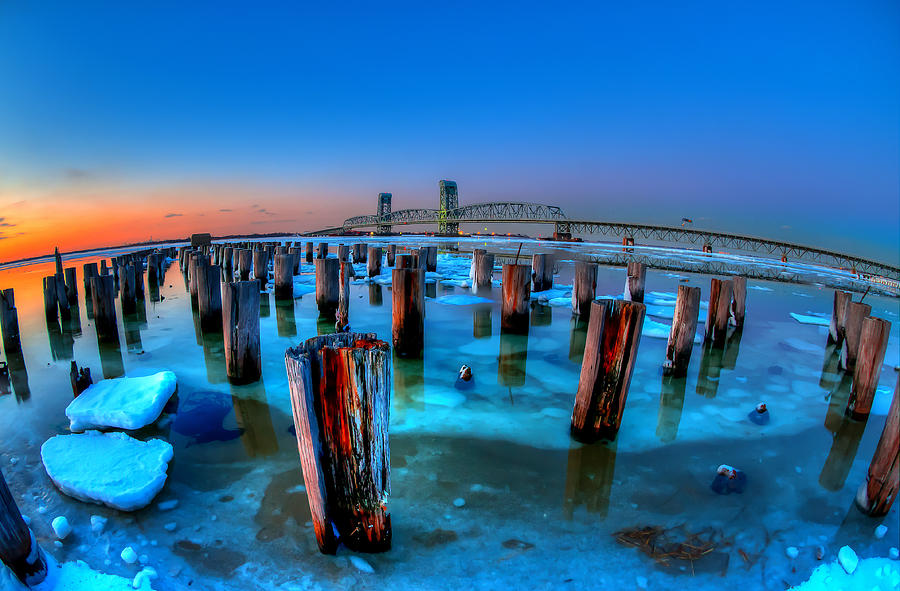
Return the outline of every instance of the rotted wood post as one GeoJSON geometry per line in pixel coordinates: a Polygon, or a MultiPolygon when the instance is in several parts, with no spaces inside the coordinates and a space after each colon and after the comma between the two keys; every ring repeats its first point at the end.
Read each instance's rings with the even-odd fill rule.
{"type": "Polygon", "coordinates": [[[747,286],[746,277],[740,276],[735,276],[731,278],[732,284],[732,292],[731,317],[733,318],[735,327],[742,328],[744,324],[746,305],[747,286]]]}
{"type": "Polygon", "coordinates": [[[868,417],[879,380],[889,338],[891,323],[883,319],[875,317],[867,317],[863,319],[858,353],[854,370],[850,397],[848,403],[847,411],[853,418],[859,420],[868,417]]]}
{"type": "Polygon", "coordinates": [[[292,275],[298,275],[300,272],[300,264],[302,256],[302,251],[300,248],[292,247],[288,249],[288,251],[292,258],[292,275]]]}
{"type": "Polygon", "coordinates": [[[373,246],[368,248],[367,257],[367,277],[374,277],[381,274],[382,254],[382,248],[373,246]]]}
{"type": "Polygon", "coordinates": [[[118,342],[118,335],[115,302],[115,291],[114,278],[110,275],[102,275],[91,278],[92,303],[95,326],[99,341],[104,342],[111,341],[118,342]]]}
{"type": "Polygon", "coordinates": [[[254,280],[234,282],[222,284],[222,315],[226,370],[227,377],[234,383],[248,383],[258,380],[261,375],[260,335],[259,325],[260,303],[260,292],[258,282],[254,280]]]}
{"type": "Polygon", "coordinates": [[[352,263],[345,261],[341,261],[339,273],[339,290],[338,307],[336,313],[335,331],[340,332],[347,332],[349,329],[349,312],[350,290],[350,280],[352,267],[352,263]]]}
{"type": "Polygon", "coordinates": [[[691,287],[679,284],[677,294],[676,305],[666,351],[666,360],[664,364],[664,375],[679,377],[686,375],[692,351],[698,320],[701,292],[700,287],[691,287]]]}
{"type": "MultiPolygon", "coordinates": [[[[419,357],[424,347],[424,315],[425,271],[419,268],[402,268],[398,266],[392,272],[392,344],[397,355],[404,357],[419,357]]],[[[402,257],[398,255],[397,259],[398,263],[402,257]]]]}
{"type": "Polygon", "coordinates": [[[598,270],[597,264],[585,261],[576,261],[573,284],[572,299],[572,306],[573,314],[586,319],[590,317],[591,304],[594,300],[595,296],[598,270]]]}
{"type": "MultiPolygon", "coordinates": [[[[429,246],[420,248],[419,254],[420,258],[423,258],[424,262],[424,266],[427,272],[435,272],[437,264],[437,246],[429,246]]],[[[422,262],[420,262],[420,267],[422,266],[422,262]]]]}
{"type": "Polygon", "coordinates": [[[346,262],[351,261],[351,246],[342,243],[337,245],[337,254],[338,260],[342,262],[346,262]]]}
{"type": "Polygon", "coordinates": [[[3,350],[8,358],[12,353],[16,353],[21,351],[21,344],[17,313],[17,309],[15,303],[14,292],[12,288],[8,288],[0,291],[0,331],[2,334],[3,350]]]}
{"type": "Polygon", "coordinates": [[[317,251],[316,258],[321,259],[325,259],[328,254],[328,244],[325,242],[320,242],[317,247],[317,251]]]}
{"type": "Polygon", "coordinates": [[[198,290],[199,282],[198,278],[199,270],[205,263],[208,264],[208,260],[205,255],[198,251],[193,251],[188,256],[188,278],[189,290],[192,300],[196,300],[198,297],[198,290]]]}
{"type": "Polygon", "coordinates": [[[353,263],[363,263],[367,262],[367,243],[358,242],[353,245],[353,263]]]}
{"type": "Polygon", "coordinates": [[[397,269],[414,268],[414,261],[412,255],[408,254],[401,254],[395,256],[395,268],[397,269]]]}
{"type": "Polygon", "coordinates": [[[624,297],[625,301],[643,302],[645,289],[646,273],[646,266],[642,263],[632,261],[627,264],[627,272],[624,293],[624,297]]]}
{"type": "Polygon", "coordinates": [[[253,266],[254,278],[258,281],[260,290],[264,290],[268,282],[268,260],[269,262],[268,250],[261,249],[253,251],[253,266]]]}
{"type": "Polygon", "coordinates": [[[221,268],[217,265],[203,265],[198,268],[197,274],[198,284],[198,306],[201,330],[207,333],[213,333],[222,330],[222,307],[221,268]]]}
{"type": "Polygon", "coordinates": [[[602,439],[613,440],[619,429],[634,368],[645,312],[645,304],[620,300],[593,301],[584,353],[571,424],[571,434],[577,441],[592,442],[602,439]]]}
{"type": "Polygon", "coordinates": [[[93,383],[89,367],[79,368],[76,361],[72,360],[70,367],[70,380],[73,392],[73,396],[76,397],[86,389],[93,383]]]}
{"type": "Polygon", "coordinates": [[[315,260],[315,275],[316,301],[320,315],[328,317],[333,317],[338,306],[339,294],[339,278],[341,261],[336,258],[320,258],[315,260]]]}
{"type": "Polygon", "coordinates": [[[69,267],[64,269],[65,277],[65,287],[67,302],[70,307],[78,305],[78,296],[76,280],[76,267],[69,267]]]}
{"type": "Polygon", "coordinates": [[[253,251],[246,249],[238,249],[238,272],[240,281],[246,281],[250,280],[250,275],[252,267],[253,255],[253,251]]]}
{"type": "Polygon", "coordinates": [[[387,249],[386,262],[388,267],[393,267],[395,262],[396,250],[396,244],[390,244],[387,249]]]}
{"type": "Polygon", "coordinates": [[[294,254],[276,254],[274,264],[274,293],[276,299],[293,299],[293,278],[294,254]]]}
{"type": "Polygon", "coordinates": [[[144,265],[142,257],[134,257],[134,258],[131,264],[134,268],[135,278],[135,297],[141,300],[145,300],[144,279],[144,265]]]}
{"type": "Polygon", "coordinates": [[[314,257],[314,242],[308,241],[305,248],[305,259],[308,264],[312,264],[314,257]]]}
{"type": "Polygon", "coordinates": [[[101,259],[100,262],[99,271],[99,275],[106,275],[109,273],[109,269],[107,265],[107,260],[105,259],[101,259]]]}
{"type": "Polygon", "coordinates": [[[42,286],[43,294],[45,316],[49,319],[56,319],[58,314],[58,304],[57,300],[58,296],[58,292],[56,286],[57,277],[54,274],[43,278],[42,286]]]}
{"type": "Polygon", "coordinates": [[[473,254],[474,258],[474,275],[473,286],[477,292],[490,291],[492,287],[492,278],[495,256],[494,254],[481,251],[473,254]]]}
{"type": "Polygon", "coordinates": [[[732,299],[732,282],[728,280],[723,280],[712,278],[711,283],[710,295],[705,332],[705,340],[710,342],[717,347],[723,346],[726,339],[732,299]]]}
{"type": "Polygon", "coordinates": [[[388,344],[378,340],[375,334],[343,333],[312,338],[301,345],[286,351],[285,358],[294,422],[306,491],[318,546],[322,553],[334,554],[341,543],[351,550],[362,552],[382,552],[390,549],[392,534],[390,514],[386,506],[390,490],[390,455],[388,434],[391,391],[391,354],[388,344]]]}
{"type": "Polygon", "coordinates": [[[836,290],[835,289],[833,303],[833,311],[829,327],[828,345],[833,343],[839,346],[843,343],[843,333],[850,302],[852,301],[852,293],[836,290]]]}
{"type": "Polygon", "coordinates": [[[522,264],[504,264],[502,271],[502,295],[501,318],[501,329],[516,333],[527,333],[528,327],[531,274],[530,265],[522,264]]]}
{"type": "Polygon", "coordinates": [[[840,367],[849,372],[854,370],[857,358],[860,343],[863,320],[871,314],[871,305],[858,302],[850,302],[848,306],[843,333],[844,338],[842,343],[840,367]]]}
{"type": "Polygon", "coordinates": [[[0,471],[0,559],[24,585],[29,587],[43,581],[47,574],[47,564],[44,554],[23,518],[8,487],[4,476],[0,471]]]}
{"type": "Polygon", "coordinates": [[[55,250],[55,261],[56,271],[55,275],[56,279],[55,284],[57,292],[57,302],[59,310],[59,315],[62,320],[70,320],[71,314],[67,292],[64,271],[61,256],[57,247],[55,250]]]}
{"type": "Polygon", "coordinates": [[[159,274],[160,266],[159,258],[163,255],[152,253],[147,258],[147,283],[152,287],[158,287],[160,280],[159,274]]]}
{"type": "Polygon", "coordinates": [[[546,254],[534,254],[532,258],[532,292],[538,292],[552,289],[553,285],[553,261],[551,256],[546,254]]]}
{"type": "Polygon", "coordinates": [[[223,269],[225,273],[226,277],[230,278],[232,275],[234,267],[234,253],[235,249],[231,246],[226,246],[223,250],[223,269]]]}
{"type": "Polygon", "coordinates": [[[883,430],[869,466],[866,479],[860,487],[856,496],[856,503],[859,509],[870,516],[877,517],[887,515],[900,489],[900,456],[897,451],[900,447],[900,401],[898,401],[898,390],[900,390],[900,378],[898,378],[890,407],[883,430]]]}

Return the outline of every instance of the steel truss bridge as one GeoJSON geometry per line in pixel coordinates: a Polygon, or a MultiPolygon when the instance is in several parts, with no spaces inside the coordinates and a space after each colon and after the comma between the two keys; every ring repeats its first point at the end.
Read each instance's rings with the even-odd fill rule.
{"type": "Polygon", "coordinates": [[[311,232],[306,235],[317,235],[370,228],[453,222],[460,223],[504,223],[553,224],[556,236],[587,235],[619,236],[629,243],[642,239],[664,243],[701,245],[708,253],[715,249],[762,253],[779,257],[783,260],[804,261],[852,271],[868,279],[896,289],[900,280],[900,268],[864,258],[787,242],[693,228],[569,219],[560,207],[535,203],[519,202],[492,202],[469,205],[447,210],[420,208],[394,211],[385,216],[367,215],[348,218],[342,226],[311,232]]]}

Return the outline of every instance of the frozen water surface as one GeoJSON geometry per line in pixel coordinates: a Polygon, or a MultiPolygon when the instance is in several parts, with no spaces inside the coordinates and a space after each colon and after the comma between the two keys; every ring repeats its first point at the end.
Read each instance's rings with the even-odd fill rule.
{"type": "MultiPolygon", "coordinates": [[[[295,440],[283,361],[284,349],[333,328],[334,319],[317,319],[311,265],[303,264],[292,302],[261,294],[262,381],[236,387],[226,381],[221,335],[202,334],[178,266],[169,267],[159,293],[148,291],[145,306],[120,322],[120,343],[100,346],[82,294],[81,265],[97,255],[65,262],[77,266],[80,306],[76,322],[48,324],[42,313],[41,278],[53,271],[47,262],[0,269],[0,286],[15,288],[24,352],[10,358],[11,386],[0,399],[0,467],[42,547],[76,577],[104,573],[159,590],[592,588],[629,589],[780,589],[810,580],[806,588],[819,589],[828,576],[846,588],[870,588],[893,581],[899,564],[887,558],[900,528],[897,503],[886,518],[866,518],[852,504],[879,437],[894,386],[898,359],[898,299],[868,294],[873,314],[892,321],[889,348],[872,414],[866,424],[844,418],[850,380],[838,373],[835,352],[825,346],[833,290],[821,284],[851,279],[847,272],[719,254],[714,257],[802,275],[806,284],[748,281],[747,325],[719,351],[695,345],[687,379],[663,380],[660,372],[678,284],[699,285],[708,299],[709,276],[649,269],[646,302],[651,305],[618,438],[614,443],[584,446],[571,441],[568,430],[587,329],[570,314],[573,260],[597,246],[524,241],[524,261],[534,249],[558,254],[554,291],[534,295],[528,336],[504,334],[499,327],[499,259],[492,293],[473,295],[469,287],[470,249],[484,246],[500,255],[514,257],[519,242],[399,238],[400,247],[424,241],[441,245],[437,272],[428,274],[424,360],[394,359],[391,428],[393,550],[384,554],[323,556],[317,551],[295,440]],[[95,380],[174,372],[178,390],[160,420],[128,434],[142,441],[164,439],[175,448],[163,489],[144,510],[125,512],[73,499],[55,487],[41,463],[40,448],[50,438],[70,432],[65,410],[72,400],[68,374],[71,359],[90,368],[95,380]],[[695,532],[712,542],[714,550],[699,560],[658,562],[616,539],[615,532],[651,526],[665,528],[676,542],[695,532]],[[717,495],[709,489],[718,465],[731,465],[748,475],[744,494],[717,495]],[[837,552],[849,545],[861,560],[855,573],[839,579],[837,552]],[[475,386],[465,391],[453,387],[460,364],[471,366],[475,386]],[[58,544],[50,522],[64,514],[74,531],[58,544]],[[765,401],[772,419],[762,426],[749,421],[747,413],[765,401]],[[127,565],[119,554],[130,546],[139,558],[127,565]],[[889,527],[883,539],[873,535],[878,524],[889,527]],[[137,577],[148,566],[159,575],[137,577]]],[[[353,329],[389,337],[391,314],[390,268],[370,280],[358,264],[351,291],[350,320],[353,329]]],[[[625,277],[622,268],[600,266],[597,294],[621,294],[625,277]]],[[[701,253],[655,249],[658,255],[702,260],[701,253]]]]}

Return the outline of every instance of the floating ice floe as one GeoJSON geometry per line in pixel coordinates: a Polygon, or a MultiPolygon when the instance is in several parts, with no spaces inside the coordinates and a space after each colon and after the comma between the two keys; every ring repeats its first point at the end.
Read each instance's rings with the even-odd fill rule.
{"type": "Polygon", "coordinates": [[[48,475],[54,483],[62,492],[79,500],[101,504],[125,511],[133,511],[149,504],[166,482],[168,462],[173,458],[173,446],[167,442],[159,439],[141,441],[121,432],[107,433],[89,431],[79,434],[53,436],[41,446],[41,458],[48,475]]]}
{"type": "Polygon", "coordinates": [[[753,290],[770,292],[774,290],[772,288],[756,285],[751,285],[747,288],[753,290]]]}
{"type": "Polygon", "coordinates": [[[806,315],[791,312],[790,316],[800,323],[822,326],[830,326],[830,316],[806,315]]]}
{"type": "Polygon", "coordinates": [[[70,428],[74,433],[94,428],[104,428],[139,429],[155,421],[176,389],[176,377],[172,371],[163,371],[149,376],[139,377],[127,377],[103,380],[90,386],[69,404],[65,412],[70,421],[70,428]]]}
{"type": "Polygon", "coordinates": [[[29,587],[23,586],[6,566],[0,561],[0,589],[7,591],[132,591],[136,589],[140,591],[152,591],[152,587],[149,579],[138,581],[112,574],[106,574],[93,570],[84,562],[80,560],[62,563],[57,563],[52,556],[45,554],[47,565],[47,575],[43,581],[29,587]]]}
{"type": "Polygon", "coordinates": [[[448,305],[464,306],[487,303],[492,303],[492,300],[478,296],[466,294],[451,294],[438,297],[433,300],[436,303],[448,305]]]}

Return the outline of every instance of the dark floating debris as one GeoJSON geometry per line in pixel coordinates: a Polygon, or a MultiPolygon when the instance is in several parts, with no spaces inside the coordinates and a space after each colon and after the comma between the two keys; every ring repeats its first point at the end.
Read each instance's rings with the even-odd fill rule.
{"type": "Polygon", "coordinates": [[[504,548],[511,549],[528,550],[534,548],[534,544],[513,538],[502,542],[502,545],[504,548]]]}
{"type": "Polygon", "coordinates": [[[713,539],[714,533],[711,529],[695,533],[688,532],[683,526],[668,528],[660,526],[647,526],[643,527],[621,530],[612,534],[620,544],[636,547],[648,556],[664,566],[668,566],[671,559],[695,561],[711,553],[717,548],[713,539]]]}
{"type": "Polygon", "coordinates": [[[469,366],[464,364],[461,367],[459,371],[458,377],[455,383],[455,388],[462,390],[470,390],[474,385],[472,370],[469,366]]]}
{"type": "Polygon", "coordinates": [[[747,478],[745,473],[733,467],[723,464],[718,467],[716,475],[711,485],[711,489],[718,494],[743,493],[747,483],[747,478]]]}
{"type": "Polygon", "coordinates": [[[754,423],[760,425],[764,425],[770,423],[770,416],[765,403],[760,403],[748,415],[749,420],[754,423]]]}

